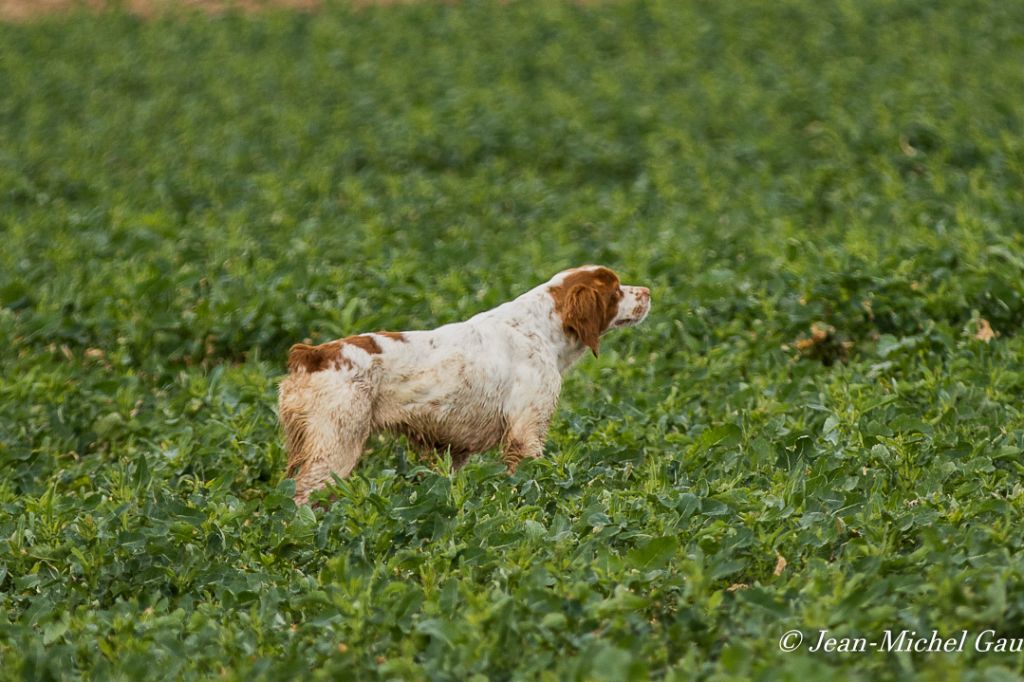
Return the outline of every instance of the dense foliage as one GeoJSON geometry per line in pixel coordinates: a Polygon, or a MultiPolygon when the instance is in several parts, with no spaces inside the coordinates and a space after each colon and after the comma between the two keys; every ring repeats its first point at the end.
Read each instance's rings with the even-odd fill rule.
{"type": "Polygon", "coordinates": [[[0,31],[0,677],[180,678],[189,676],[450,679],[822,678],[936,677],[1012,678],[1024,670],[1020,653],[780,653],[779,636],[788,629],[877,638],[885,629],[1024,635],[1024,414],[1024,237],[1024,3],[995,1],[663,2],[414,4],[374,9],[140,20],[121,13],[54,17],[0,31]],[[457,473],[420,465],[400,440],[381,439],[326,510],[293,505],[273,405],[287,345],[371,330],[424,328],[463,318],[514,296],[567,265],[600,262],[653,289],[654,310],[646,325],[609,336],[600,359],[586,358],[569,375],[544,459],[507,478],[492,452],[457,473]]]}

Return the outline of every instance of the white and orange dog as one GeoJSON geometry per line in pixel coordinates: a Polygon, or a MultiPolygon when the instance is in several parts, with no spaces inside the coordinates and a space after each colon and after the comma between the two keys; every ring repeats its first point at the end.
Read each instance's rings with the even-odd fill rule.
{"type": "Polygon", "coordinates": [[[560,393],[563,373],[589,348],[597,355],[600,336],[610,329],[638,324],[650,311],[650,292],[646,287],[622,285],[613,270],[599,266],[586,266],[565,271],[515,299],[467,320],[426,331],[368,333],[316,345],[297,344],[291,348],[288,363],[289,373],[280,386],[279,411],[288,450],[288,475],[296,478],[296,503],[305,503],[311,493],[325,485],[333,474],[346,478],[361,458],[368,437],[379,430],[405,435],[416,449],[424,453],[450,451],[454,467],[461,467],[471,455],[500,445],[504,462],[512,472],[523,459],[541,457],[548,427],[560,393]]]}

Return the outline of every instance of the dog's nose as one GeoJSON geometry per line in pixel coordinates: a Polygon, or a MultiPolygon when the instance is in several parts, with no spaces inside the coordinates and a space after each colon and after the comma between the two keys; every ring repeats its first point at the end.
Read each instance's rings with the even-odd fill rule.
{"type": "Polygon", "coordinates": [[[638,287],[639,295],[643,298],[650,298],[650,292],[649,288],[645,287],[638,287]]]}

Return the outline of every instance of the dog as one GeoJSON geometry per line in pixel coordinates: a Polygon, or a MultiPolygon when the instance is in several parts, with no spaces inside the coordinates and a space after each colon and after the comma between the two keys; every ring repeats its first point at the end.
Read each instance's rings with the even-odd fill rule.
{"type": "Polygon", "coordinates": [[[462,467],[471,455],[500,446],[501,456],[511,474],[523,459],[542,457],[549,423],[557,404],[564,372],[588,350],[598,356],[601,335],[612,329],[640,324],[650,311],[650,291],[646,287],[621,285],[618,275],[607,267],[590,265],[566,270],[511,301],[462,321],[426,331],[365,333],[318,345],[296,344],[289,349],[288,374],[279,387],[279,411],[288,453],[287,476],[296,480],[295,502],[301,504],[335,475],[345,479],[361,459],[367,439],[376,431],[404,435],[422,455],[449,451],[454,469],[462,467]]]}

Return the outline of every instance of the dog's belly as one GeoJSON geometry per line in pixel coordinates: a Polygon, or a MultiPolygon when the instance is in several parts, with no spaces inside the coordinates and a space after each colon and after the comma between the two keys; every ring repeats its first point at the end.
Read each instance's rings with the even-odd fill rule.
{"type": "Polygon", "coordinates": [[[470,454],[485,451],[500,444],[506,429],[506,421],[500,409],[500,402],[496,396],[482,394],[463,386],[458,389],[443,391],[432,390],[414,400],[395,405],[390,409],[383,409],[379,415],[382,419],[380,425],[383,429],[407,436],[415,446],[421,449],[443,450],[449,448],[455,453],[470,454]]]}
{"type": "Polygon", "coordinates": [[[423,411],[408,415],[405,420],[388,426],[386,430],[406,436],[417,449],[443,451],[449,448],[454,455],[467,455],[481,452],[499,445],[504,434],[504,422],[499,415],[489,415],[458,413],[454,414],[439,408],[440,414],[423,411]]]}

